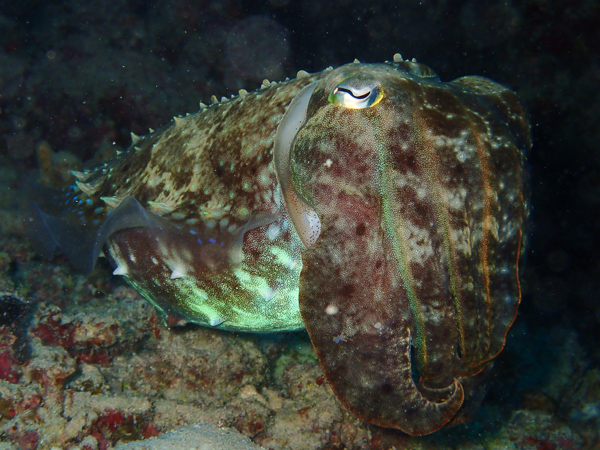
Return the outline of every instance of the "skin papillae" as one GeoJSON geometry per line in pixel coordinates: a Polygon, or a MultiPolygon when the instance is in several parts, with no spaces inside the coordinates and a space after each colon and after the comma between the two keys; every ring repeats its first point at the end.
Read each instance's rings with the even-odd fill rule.
{"type": "Polygon", "coordinates": [[[485,375],[503,346],[520,300],[518,265],[523,249],[523,225],[527,217],[527,199],[523,180],[524,152],[530,147],[529,126],[515,93],[482,77],[465,77],[443,84],[427,66],[395,58],[393,64],[352,64],[279,83],[264,83],[261,89],[206,107],[143,137],[134,136],[132,147],[96,170],[74,173],[77,181],[65,191],[32,208],[25,221],[32,243],[47,256],[58,246],[80,270],[90,272],[102,250],[114,264],[115,270],[163,313],[203,325],[260,333],[307,328],[329,383],[346,408],[365,421],[417,435],[431,433],[444,426],[467,421],[481,402],[485,375]]]}

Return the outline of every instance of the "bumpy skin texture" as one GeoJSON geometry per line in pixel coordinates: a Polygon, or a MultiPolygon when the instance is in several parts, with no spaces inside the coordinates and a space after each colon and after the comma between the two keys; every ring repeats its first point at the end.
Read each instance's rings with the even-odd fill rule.
{"type": "Polygon", "coordinates": [[[466,77],[442,84],[428,67],[398,59],[395,63],[368,65],[356,63],[272,85],[173,121],[169,126],[136,140],[130,149],[108,164],[90,173],[76,173],[78,179],[52,214],[35,210],[29,221],[30,233],[46,253],[55,242],[81,269],[90,270],[103,245],[121,274],[161,311],[201,324],[236,330],[264,332],[297,329],[306,326],[330,384],[342,402],[360,419],[416,435],[431,433],[445,425],[467,421],[482,397],[480,383],[502,346],[520,301],[518,262],[523,250],[523,224],[528,213],[523,183],[524,151],[530,147],[529,126],[515,93],[482,77],[466,77]],[[293,134],[281,131],[287,121],[293,134]],[[72,245],[74,235],[82,244],[72,245]]]}

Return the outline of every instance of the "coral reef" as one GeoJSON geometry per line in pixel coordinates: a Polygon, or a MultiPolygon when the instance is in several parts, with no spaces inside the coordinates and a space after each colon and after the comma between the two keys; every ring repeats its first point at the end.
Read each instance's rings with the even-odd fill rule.
{"type": "Polygon", "coordinates": [[[106,449],[202,422],[235,429],[265,448],[510,448],[533,449],[592,448],[600,443],[600,354],[597,344],[600,334],[599,222],[594,212],[600,202],[598,140],[600,52],[597,3],[589,0],[567,1],[528,0],[523,2],[376,1],[368,6],[357,0],[343,3],[271,1],[257,2],[208,1],[195,4],[181,0],[153,2],[152,7],[136,2],[115,1],[102,6],[68,0],[61,2],[3,2],[0,14],[0,381],[0,447],[14,449],[106,449]],[[466,73],[481,73],[517,89],[532,117],[534,147],[529,156],[533,201],[529,257],[523,277],[523,302],[505,351],[498,359],[486,401],[473,422],[423,438],[409,438],[401,433],[361,423],[341,406],[324,379],[308,337],[303,333],[258,336],[228,333],[182,324],[168,326],[136,292],[112,277],[109,265],[101,263],[89,277],[78,274],[60,257],[45,262],[34,254],[23,235],[19,212],[23,202],[19,189],[35,181],[58,187],[72,168],[86,168],[103,161],[129,144],[131,131],[141,135],[168,122],[173,115],[196,111],[199,101],[255,87],[258,63],[275,74],[292,75],[299,69],[314,71],[358,59],[370,62],[388,59],[397,51],[433,65],[444,80],[466,73]],[[236,61],[245,51],[230,35],[237,29],[249,42],[280,42],[277,52],[249,61],[236,61]]]}

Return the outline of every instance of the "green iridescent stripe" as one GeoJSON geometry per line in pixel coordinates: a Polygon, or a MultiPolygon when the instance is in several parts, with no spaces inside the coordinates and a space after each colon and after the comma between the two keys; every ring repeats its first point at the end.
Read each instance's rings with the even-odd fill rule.
{"type": "MultiPolygon", "coordinates": [[[[379,185],[382,208],[382,220],[386,234],[392,245],[393,254],[406,292],[410,308],[414,319],[415,333],[415,346],[420,365],[426,368],[428,361],[428,355],[425,334],[424,318],[419,301],[413,287],[413,278],[406,259],[407,250],[406,239],[398,230],[404,230],[403,219],[399,212],[391,207],[390,194],[393,190],[393,180],[388,174],[388,169],[391,165],[389,158],[389,150],[384,141],[374,137],[378,158],[379,185]]],[[[373,136],[384,136],[381,130],[378,117],[373,114],[373,136]]]]}

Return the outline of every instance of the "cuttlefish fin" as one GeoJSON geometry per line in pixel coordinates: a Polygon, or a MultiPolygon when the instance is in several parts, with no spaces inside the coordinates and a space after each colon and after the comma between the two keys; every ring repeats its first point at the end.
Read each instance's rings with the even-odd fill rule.
{"type": "Polygon", "coordinates": [[[128,196],[114,209],[108,213],[102,223],[97,226],[86,223],[77,213],[67,213],[59,215],[55,215],[44,212],[36,203],[32,202],[25,217],[24,223],[27,235],[34,248],[43,256],[49,259],[54,253],[57,246],[74,267],[84,273],[91,273],[107,239],[115,232],[124,229],[138,227],[151,227],[160,228],[165,226],[161,223],[161,219],[145,210],[134,197],[128,196]]]}

